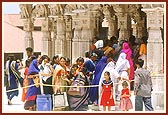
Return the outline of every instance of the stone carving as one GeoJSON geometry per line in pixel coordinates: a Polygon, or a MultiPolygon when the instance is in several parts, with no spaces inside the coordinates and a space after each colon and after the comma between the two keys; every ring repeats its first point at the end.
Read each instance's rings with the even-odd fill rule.
{"type": "Polygon", "coordinates": [[[33,10],[32,13],[32,17],[38,17],[36,18],[43,17],[47,17],[48,16],[47,5],[43,4],[37,4],[33,10]]]}
{"type": "Polygon", "coordinates": [[[148,9],[152,8],[156,8],[161,7],[159,8],[164,8],[164,4],[142,4],[142,7],[146,9],[150,8],[148,9]]]}
{"type": "Polygon", "coordinates": [[[104,5],[106,6],[103,6],[103,12],[105,15],[105,17],[111,17],[111,15],[110,10],[108,5],[104,5]]]}
{"type": "Polygon", "coordinates": [[[61,15],[65,14],[64,13],[64,9],[65,5],[63,4],[51,4],[49,5],[50,11],[50,15],[56,16],[61,15]]]}
{"type": "Polygon", "coordinates": [[[21,13],[20,11],[21,17],[22,19],[26,19],[30,17],[30,15],[27,8],[26,4],[20,4],[19,7],[21,11],[21,13]]]}
{"type": "Polygon", "coordinates": [[[67,4],[65,7],[65,12],[72,12],[73,10],[77,9],[77,8],[76,4],[67,4]]]}
{"type": "Polygon", "coordinates": [[[87,4],[77,4],[77,9],[87,9],[88,8],[87,4]]]}

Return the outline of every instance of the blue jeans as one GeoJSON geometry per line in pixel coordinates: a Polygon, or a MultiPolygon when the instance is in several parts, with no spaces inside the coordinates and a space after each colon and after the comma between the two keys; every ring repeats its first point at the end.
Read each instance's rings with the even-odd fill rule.
{"type": "Polygon", "coordinates": [[[139,95],[136,95],[135,100],[135,111],[143,111],[143,101],[145,106],[145,111],[153,111],[153,109],[151,101],[151,97],[143,97],[139,95]]]}

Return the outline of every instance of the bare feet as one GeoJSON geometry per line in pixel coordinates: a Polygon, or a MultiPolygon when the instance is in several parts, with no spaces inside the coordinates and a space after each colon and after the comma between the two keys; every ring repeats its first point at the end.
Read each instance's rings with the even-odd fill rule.
{"type": "Polygon", "coordinates": [[[12,105],[12,104],[11,100],[8,100],[8,105],[12,105]]]}

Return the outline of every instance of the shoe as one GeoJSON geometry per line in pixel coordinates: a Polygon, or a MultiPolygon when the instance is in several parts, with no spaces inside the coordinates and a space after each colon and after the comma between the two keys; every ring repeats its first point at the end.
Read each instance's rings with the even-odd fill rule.
{"type": "Polygon", "coordinates": [[[8,105],[12,105],[12,104],[11,100],[8,100],[8,105]]]}

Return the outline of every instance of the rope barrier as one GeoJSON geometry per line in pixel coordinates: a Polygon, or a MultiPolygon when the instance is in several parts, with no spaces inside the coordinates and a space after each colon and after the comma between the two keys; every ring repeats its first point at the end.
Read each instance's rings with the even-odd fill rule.
{"type": "MultiPolygon", "coordinates": [[[[36,84],[35,84],[27,86],[14,89],[6,91],[6,92],[10,92],[15,91],[21,89],[29,88],[30,87],[40,85],[51,87],[51,86],[62,87],[68,87],[66,88],[71,87],[99,87],[99,85],[95,85],[81,86],[65,86],[55,85],[45,84],[41,83],[43,84],[38,83],[36,84]]],[[[113,83],[116,84],[122,84],[120,83],[113,83]]],[[[130,82],[131,82],[135,80],[130,80],[130,82]]]]}

